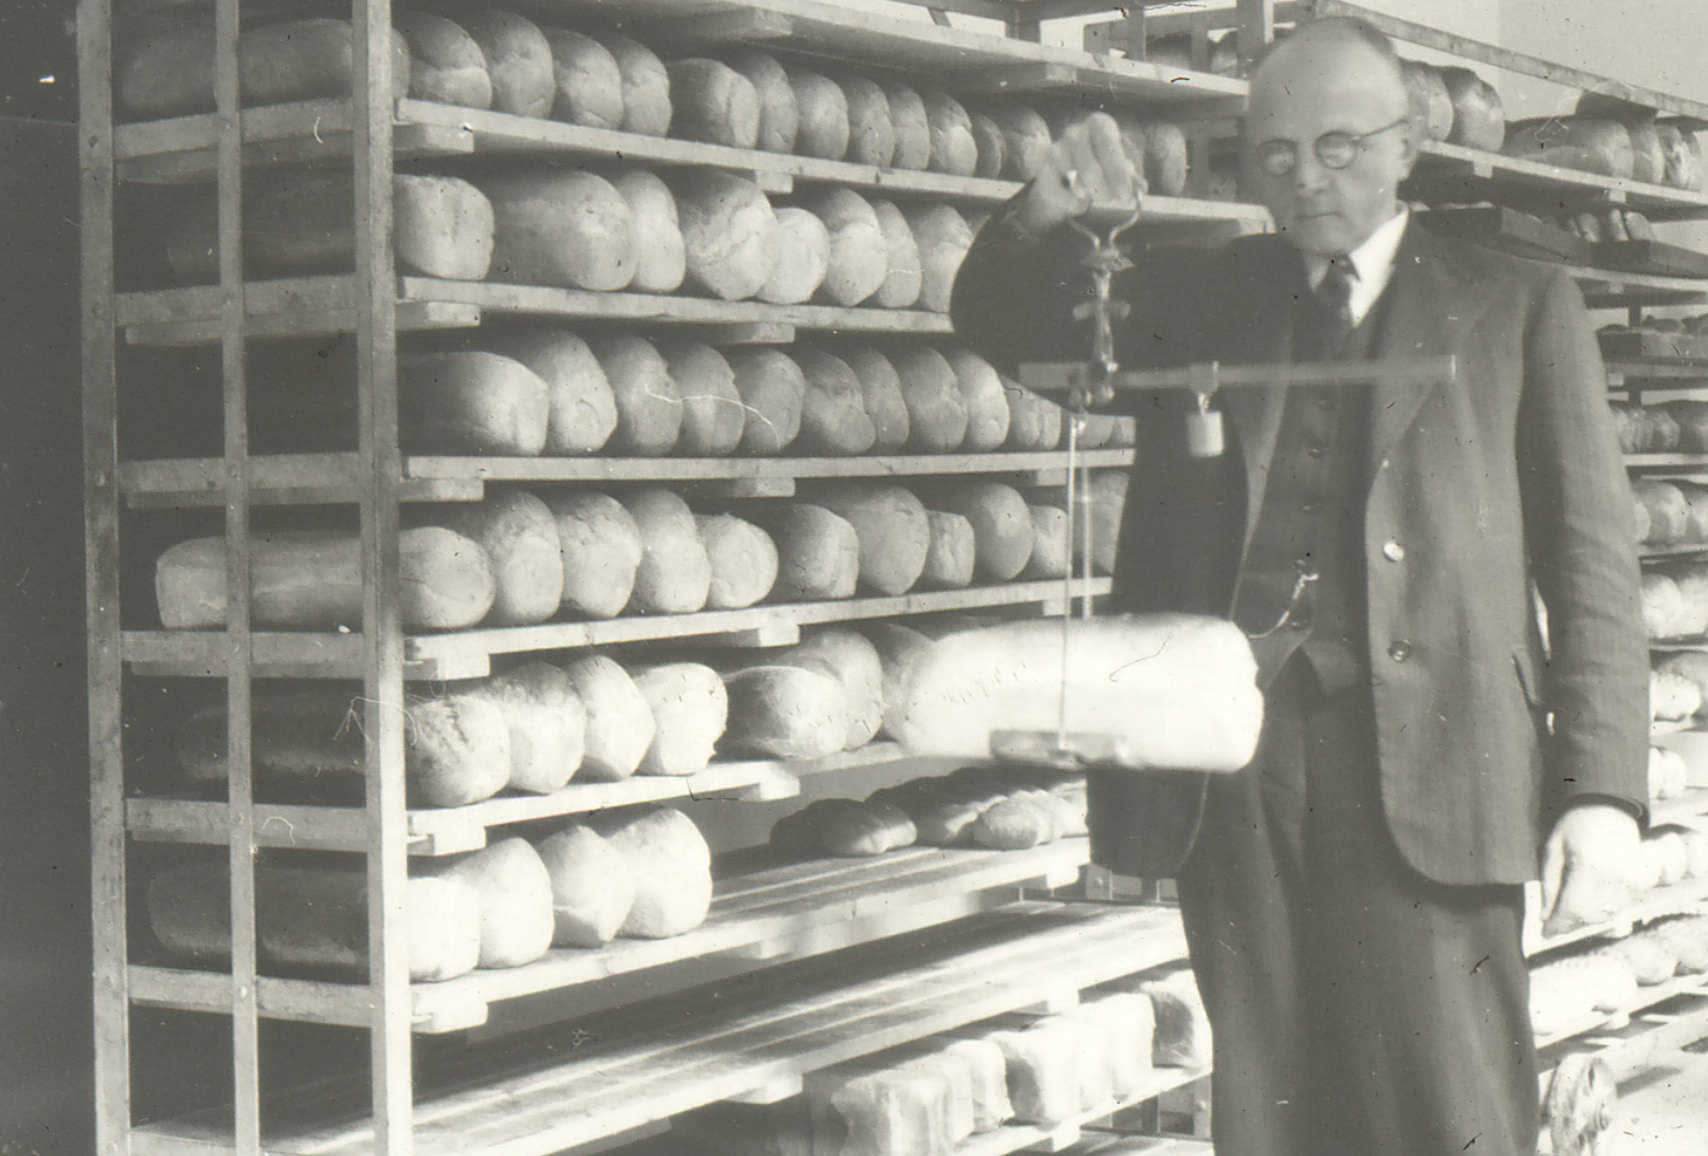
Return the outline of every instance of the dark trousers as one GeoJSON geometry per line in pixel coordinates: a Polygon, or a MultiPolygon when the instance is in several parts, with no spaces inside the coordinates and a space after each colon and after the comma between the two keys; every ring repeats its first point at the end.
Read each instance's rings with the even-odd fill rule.
{"type": "Polygon", "coordinates": [[[1364,687],[1323,697],[1306,661],[1295,657],[1272,686],[1259,756],[1245,772],[1212,781],[1203,828],[1177,882],[1192,960],[1214,1030],[1213,1131],[1219,1156],[1447,1156],[1458,1153],[1534,1156],[1538,1126],[1537,1062],[1528,1016],[1528,980],[1521,948],[1523,903],[1521,887],[1450,887],[1427,881],[1402,862],[1381,814],[1370,694],[1364,687]]]}

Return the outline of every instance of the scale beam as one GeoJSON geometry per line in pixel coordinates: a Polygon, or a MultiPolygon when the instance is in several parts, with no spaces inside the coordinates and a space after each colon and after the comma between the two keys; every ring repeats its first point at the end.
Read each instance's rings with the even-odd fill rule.
{"type": "MultiPolygon", "coordinates": [[[[1117,370],[1105,384],[1114,391],[1186,390],[1207,398],[1222,389],[1298,385],[1364,385],[1390,381],[1449,382],[1457,379],[1459,367],[1453,356],[1360,361],[1282,364],[1224,365],[1217,362],[1196,363],[1184,368],[1140,370],[1117,370]]],[[[1096,365],[1086,362],[1027,363],[1019,367],[1019,379],[1024,386],[1042,393],[1060,393],[1093,388],[1100,384],[1096,365]]]]}

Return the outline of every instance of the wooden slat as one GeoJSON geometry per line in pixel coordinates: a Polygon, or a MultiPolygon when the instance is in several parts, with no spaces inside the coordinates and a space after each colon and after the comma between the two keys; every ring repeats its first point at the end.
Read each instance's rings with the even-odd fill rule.
{"type": "Polygon", "coordinates": [[[1627,469],[1647,472],[1691,470],[1708,467],[1708,454],[1678,453],[1639,453],[1624,455],[1624,463],[1627,469]]]}
{"type": "MultiPolygon", "coordinates": [[[[364,1028],[371,1022],[371,998],[364,986],[263,977],[256,981],[256,1003],[260,1014],[266,1018],[364,1028]]],[[[132,1002],[139,1005],[205,1012],[229,1011],[232,1003],[231,976],[220,972],[132,965],[129,970],[132,1002]]]]}
{"type": "MultiPolygon", "coordinates": [[[[289,505],[353,503],[358,495],[358,459],[355,453],[309,453],[301,454],[251,456],[251,503],[259,505],[289,505]]],[[[216,504],[224,499],[219,495],[221,467],[219,459],[199,458],[123,462],[119,468],[119,486],[131,508],[190,507],[216,504]]],[[[399,486],[399,500],[416,502],[479,501],[486,491],[482,479],[471,474],[460,477],[405,479],[399,486]]]]}
{"type": "Polygon", "coordinates": [[[1587,1035],[1610,1027],[1621,1027],[1629,1017],[1643,1010],[1684,995],[1708,995],[1708,982],[1701,975],[1677,976],[1663,983],[1639,989],[1639,995],[1632,1003],[1614,1013],[1592,1012],[1548,1035],[1538,1037],[1536,1043],[1539,1050],[1554,1047],[1570,1039],[1587,1035]]]}

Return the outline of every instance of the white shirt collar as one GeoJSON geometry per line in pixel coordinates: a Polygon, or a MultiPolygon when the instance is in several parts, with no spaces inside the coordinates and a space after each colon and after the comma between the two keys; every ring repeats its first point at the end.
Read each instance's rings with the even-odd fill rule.
{"type": "MultiPolygon", "coordinates": [[[[1347,256],[1355,275],[1351,283],[1350,308],[1353,325],[1361,324],[1391,279],[1398,252],[1409,217],[1409,209],[1402,204],[1397,214],[1381,225],[1347,256]]],[[[1328,258],[1308,253],[1304,257],[1308,281],[1313,290],[1319,286],[1327,270],[1328,258]]]]}

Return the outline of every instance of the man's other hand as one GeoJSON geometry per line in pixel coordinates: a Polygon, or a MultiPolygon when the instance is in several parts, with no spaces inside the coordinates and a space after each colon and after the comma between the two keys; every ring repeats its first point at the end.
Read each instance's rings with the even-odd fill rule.
{"type": "Polygon", "coordinates": [[[1640,839],[1636,820],[1626,809],[1606,803],[1583,803],[1570,807],[1557,821],[1545,845],[1542,862],[1543,934],[1556,935],[1615,916],[1630,902],[1632,870],[1639,853],[1640,839]]]}
{"type": "Polygon", "coordinates": [[[1097,111],[1066,129],[1049,149],[1022,202],[1018,222],[1023,229],[1040,235],[1071,219],[1083,215],[1096,202],[1131,208],[1136,203],[1140,176],[1123,148],[1120,132],[1112,116],[1097,111]]]}

